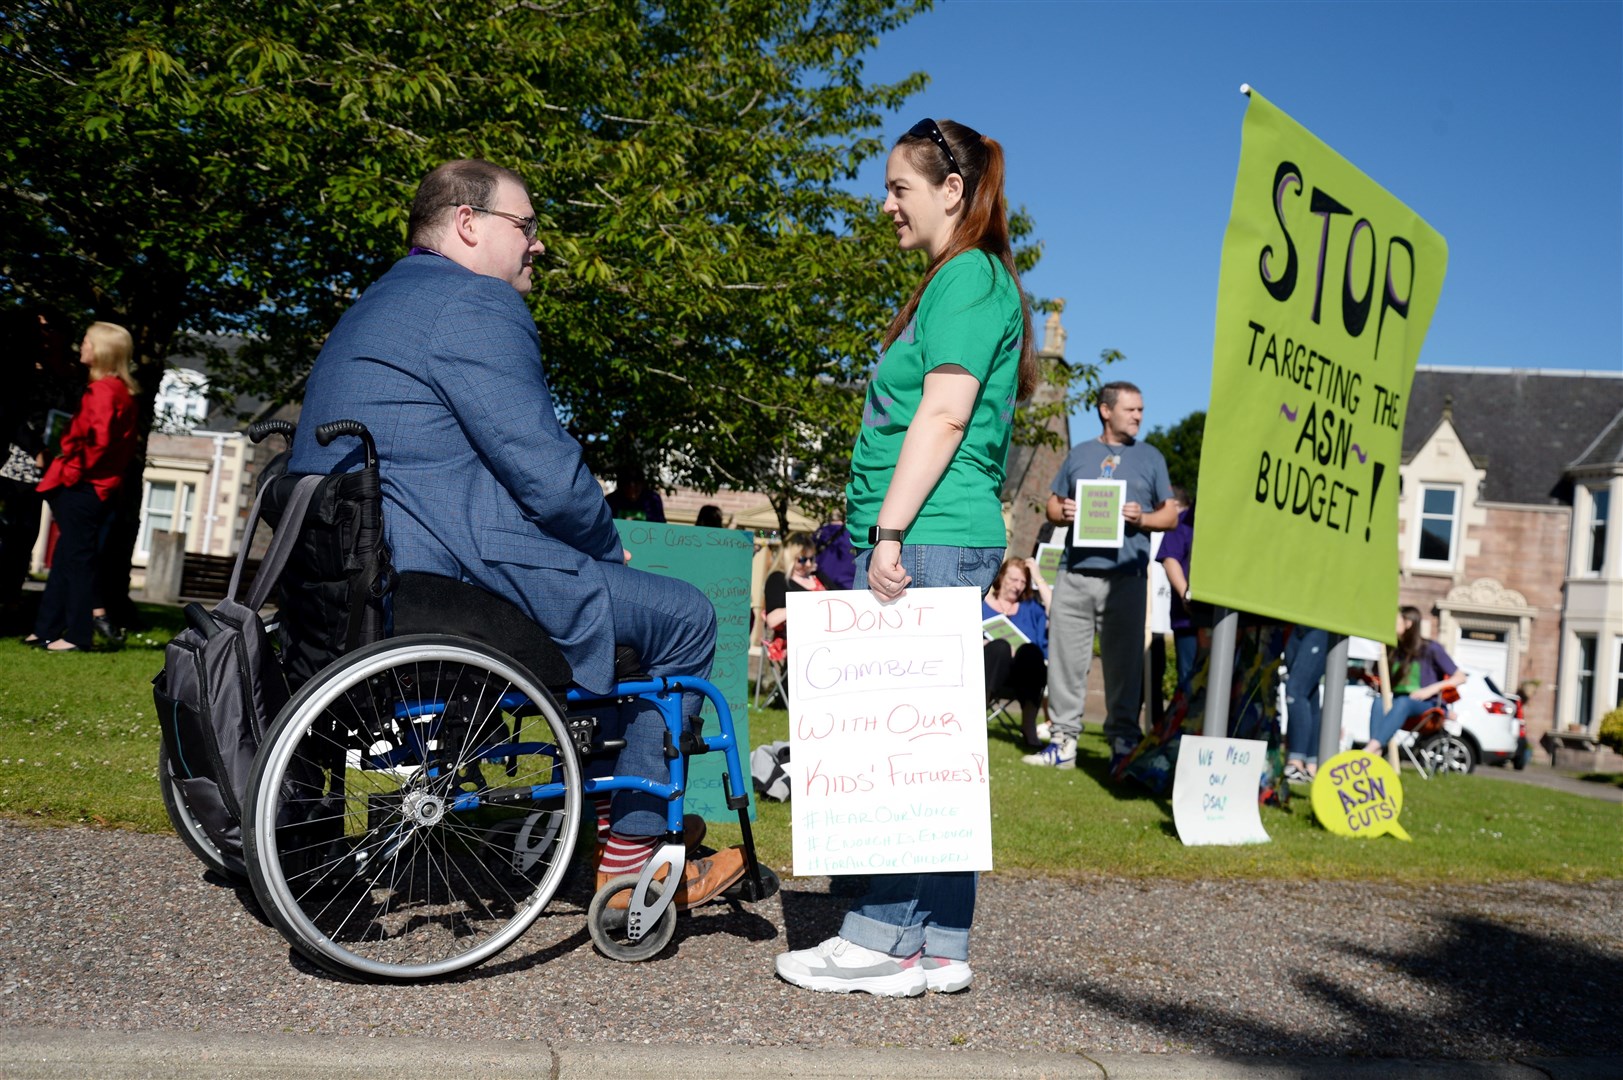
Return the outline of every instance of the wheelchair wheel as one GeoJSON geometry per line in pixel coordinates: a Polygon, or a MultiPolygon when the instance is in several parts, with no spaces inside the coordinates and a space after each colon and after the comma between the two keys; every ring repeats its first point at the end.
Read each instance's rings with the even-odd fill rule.
{"type": "Polygon", "coordinates": [[[403,981],[444,976],[483,962],[506,948],[532,924],[559,887],[569,866],[581,813],[581,771],[562,715],[543,687],[511,659],[483,645],[455,637],[419,635],[380,641],[349,655],[308,682],[281,713],[257,756],[246,802],[245,844],[249,877],[268,917],[299,951],[331,971],[353,977],[403,981]]]}
{"type": "MultiPolygon", "coordinates": [[[[611,898],[623,895],[627,900],[640,877],[634,873],[612,878],[593,897],[588,908],[588,928],[591,938],[601,954],[610,959],[623,962],[638,962],[652,958],[664,949],[674,937],[677,911],[674,904],[667,906],[653,927],[637,941],[631,940],[628,931],[628,912],[608,907],[611,898]]],[[[650,900],[656,899],[663,893],[663,885],[655,880],[649,886],[650,900]]]]}
{"type": "Polygon", "coordinates": [[[1469,774],[1474,770],[1476,763],[1474,751],[1465,740],[1445,732],[1427,739],[1418,747],[1417,752],[1433,774],[1469,774]]]}
{"type": "Polygon", "coordinates": [[[211,871],[237,884],[246,882],[248,877],[246,865],[242,857],[221,850],[196,819],[185,802],[183,793],[173,774],[167,744],[160,741],[157,774],[164,807],[172,827],[188,849],[211,871]]]}

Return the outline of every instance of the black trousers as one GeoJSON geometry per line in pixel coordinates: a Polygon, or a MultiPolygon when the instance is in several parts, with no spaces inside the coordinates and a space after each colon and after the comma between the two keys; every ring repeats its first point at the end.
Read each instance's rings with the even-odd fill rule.
{"type": "Polygon", "coordinates": [[[27,575],[33,546],[39,531],[39,514],[42,498],[30,483],[0,478],[0,498],[4,503],[4,511],[0,515],[0,605],[18,602],[27,575]]]}
{"type": "Polygon", "coordinates": [[[83,649],[91,648],[94,639],[93,618],[96,555],[102,527],[110,509],[86,482],[68,488],[57,488],[47,493],[46,497],[59,528],[50,571],[35,626],[35,635],[46,640],[63,639],[83,649]]]}

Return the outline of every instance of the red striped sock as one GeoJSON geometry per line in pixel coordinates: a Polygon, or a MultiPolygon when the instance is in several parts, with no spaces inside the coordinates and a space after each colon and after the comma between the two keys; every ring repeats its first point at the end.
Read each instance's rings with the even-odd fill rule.
{"type": "Polygon", "coordinates": [[[625,836],[617,832],[611,832],[597,868],[600,873],[611,876],[640,873],[653,854],[657,838],[625,836]]]}
{"type": "Polygon", "coordinates": [[[612,795],[594,796],[594,803],[597,821],[597,843],[602,844],[607,842],[610,832],[610,824],[609,820],[612,795]]]}

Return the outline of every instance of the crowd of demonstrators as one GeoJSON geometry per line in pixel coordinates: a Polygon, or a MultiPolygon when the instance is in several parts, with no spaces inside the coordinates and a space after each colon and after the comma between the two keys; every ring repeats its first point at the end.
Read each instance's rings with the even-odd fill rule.
{"type": "Polygon", "coordinates": [[[1124,543],[1118,548],[1074,547],[1070,528],[1065,533],[1066,551],[1050,610],[1051,658],[1048,667],[1048,694],[1052,731],[1049,745],[1021,760],[1037,766],[1069,766],[1075,763],[1096,632],[1099,636],[1106,707],[1104,731],[1113,767],[1132,752],[1142,737],[1139,719],[1143,677],[1143,653],[1150,532],[1171,529],[1178,521],[1165,461],[1159,450],[1137,438],[1144,412],[1142,393],[1131,383],[1118,381],[1101,386],[1097,406],[1102,428],[1100,436],[1073,446],[1055,477],[1047,505],[1047,518],[1057,526],[1070,526],[1076,519],[1075,487],[1079,480],[1115,479],[1127,482],[1123,501],[1124,543]]]}
{"type": "MultiPolygon", "coordinates": [[[[708,676],[716,647],[715,609],[698,589],[678,580],[628,567],[607,499],[554,412],[534,320],[522,297],[531,286],[531,261],[543,252],[531,199],[517,174],[484,161],[462,160],[441,165],[423,178],[409,215],[409,252],[368,288],[332,330],[310,374],[290,468],[301,473],[325,473],[361,465],[361,450],[352,443],[317,444],[319,425],[340,419],[357,419],[372,431],[381,470],[386,529],[396,568],[465,580],[517,604],[559,644],[578,684],[594,695],[613,692],[615,645],[631,645],[650,676],[708,676]]],[[[616,792],[600,830],[598,882],[645,867],[666,827],[666,801],[643,791],[616,792]]],[[[606,738],[624,738],[613,771],[667,784],[666,727],[655,705],[639,697],[607,718],[606,738]]],[[[687,860],[673,900],[684,909],[712,899],[745,873],[741,848],[687,860]]],[[[662,521],[657,494],[633,492],[630,475],[622,475],[619,503],[662,521]]],[[[684,714],[696,720],[700,699],[684,695],[684,714]]]]}
{"type": "MultiPolygon", "coordinates": [[[[887,159],[885,212],[892,218],[902,250],[926,252],[929,268],[884,335],[882,357],[868,387],[847,490],[847,519],[861,547],[854,572],[879,601],[894,601],[909,587],[991,586],[1008,543],[1000,502],[1015,403],[1029,397],[1038,375],[1028,307],[1024,303],[1008,235],[1002,147],[962,124],[923,120],[900,138],[887,159]]],[[[970,985],[969,949],[977,882],[974,872],[879,874],[845,915],[838,934],[813,948],[780,954],[777,973],[789,983],[812,990],[901,996],[960,990],[970,985]]]]}
{"type": "Polygon", "coordinates": [[[122,483],[137,447],[136,412],[133,395],[139,389],[131,373],[134,347],[130,332],[114,323],[96,322],[86,329],[80,347],[80,361],[86,368],[89,382],[54,459],[46,467],[37,489],[44,497],[59,528],[51,568],[32,633],[24,641],[53,652],[83,651],[93,647],[97,617],[106,622],[102,598],[96,595],[97,556],[109,521],[112,497],[122,483]]]}
{"type": "Polygon", "coordinates": [[[792,532],[786,536],[780,548],[776,566],[765,578],[763,616],[767,634],[766,648],[768,656],[777,663],[783,662],[787,654],[788,615],[786,598],[789,593],[823,591],[830,586],[820,576],[815,538],[807,532],[792,532]]]}
{"type": "Polygon", "coordinates": [[[1391,705],[1374,704],[1370,720],[1370,738],[1364,749],[1378,755],[1408,720],[1442,704],[1445,691],[1463,684],[1467,677],[1437,642],[1422,637],[1421,612],[1413,606],[1403,606],[1397,618],[1398,642],[1388,653],[1392,695],[1391,705]]]}
{"type": "Polygon", "coordinates": [[[1051,599],[1051,589],[1038,573],[1035,559],[1007,558],[1001,565],[991,587],[982,602],[982,619],[1003,615],[1028,639],[1013,649],[1007,640],[991,638],[984,643],[984,684],[990,696],[1012,697],[1020,706],[1023,737],[1029,748],[1041,747],[1045,741],[1038,735],[1037,722],[1047,682],[1048,632],[1047,609],[1051,599]]]}

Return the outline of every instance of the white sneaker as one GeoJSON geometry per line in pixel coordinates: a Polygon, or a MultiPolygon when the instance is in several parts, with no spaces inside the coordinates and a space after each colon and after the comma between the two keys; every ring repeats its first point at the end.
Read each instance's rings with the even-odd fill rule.
{"type": "Polygon", "coordinates": [[[1041,721],[1035,727],[1035,731],[1038,741],[1043,742],[1048,742],[1052,741],[1052,726],[1050,722],[1046,721],[1041,721]]]}
{"type": "Polygon", "coordinates": [[[1054,739],[1042,750],[1032,754],[1024,755],[1021,760],[1026,764],[1043,766],[1060,767],[1073,765],[1076,757],[1076,739],[1067,737],[1054,739]]]}
{"type": "Polygon", "coordinates": [[[879,996],[912,997],[925,993],[929,983],[928,972],[921,966],[904,967],[901,958],[868,949],[835,935],[814,948],[780,954],[776,959],[777,974],[790,983],[811,990],[836,993],[865,992],[879,996]]]}
{"type": "Polygon", "coordinates": [[[903,968],[916,967],[924,971],[928,989],[934,992],[953,993],[968,988],[973,978],[972,970],[966,961],[926,956],[921,953],[902,961],[903,968]]]}

